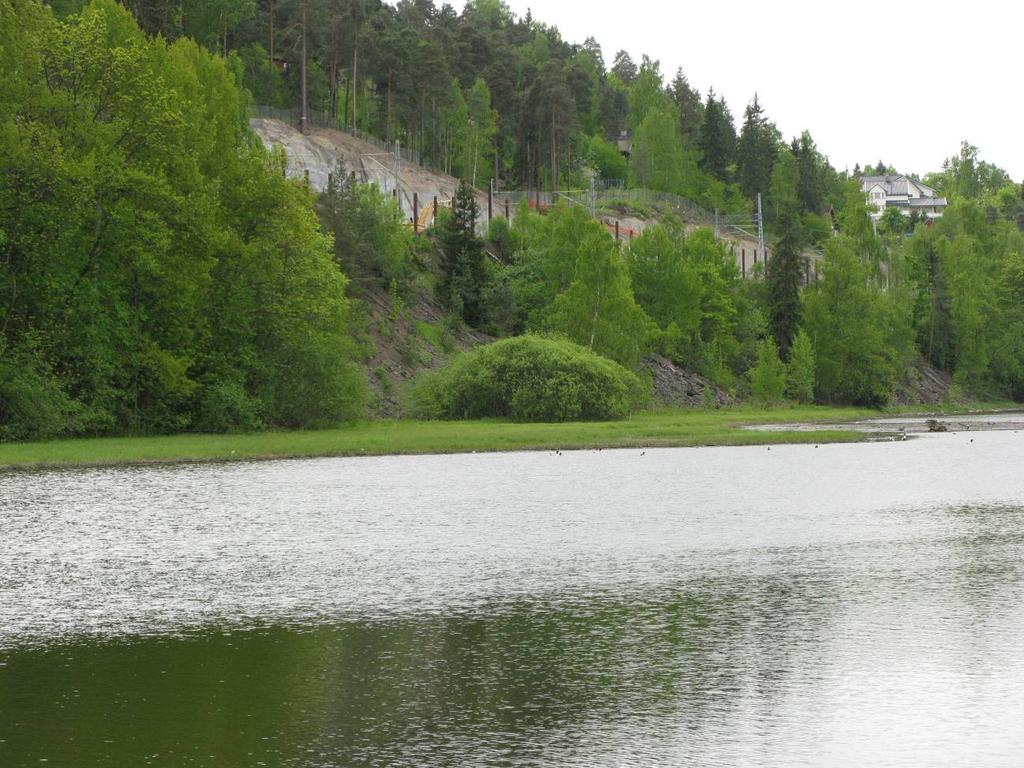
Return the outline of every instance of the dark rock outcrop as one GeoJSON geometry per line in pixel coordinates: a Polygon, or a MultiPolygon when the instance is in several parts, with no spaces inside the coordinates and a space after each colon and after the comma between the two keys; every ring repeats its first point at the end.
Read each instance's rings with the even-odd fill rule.
{"type": "Polygon", "coordinates": [[[728,393],[708,378],[684,369],[666,358],[654,354],[644,361],[643,366],[652,373],[653,405],[685,408],[704,407],[721,407],[731,404],[733,400],[728,393]]]}

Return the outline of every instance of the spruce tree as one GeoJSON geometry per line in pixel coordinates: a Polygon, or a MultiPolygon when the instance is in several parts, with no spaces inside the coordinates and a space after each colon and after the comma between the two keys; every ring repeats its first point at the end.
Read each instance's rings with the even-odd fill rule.
{"type": "Polygon", "coordinates": [[[463,179],[453,199],[452,215],[445,222],[440,232],[441,255],[441,278],[440,287],[442,298],[449,302],[450,307],[461,315],[467,324],[476,327],[483,321],[483,309],[481,295],[486,276],[483,245],[475,230],[478,208],[472,187],[463,179]]]}
{"type": "Polygon", "coordinates": [[[630,86],[637,76],[638,70],[629,53],[624,50],[620,50],[614,55],[613,64],[611,70],[625,86],[630,86]]]}
{"type": "Polygon", "coordinates": [[[701,168],[724,183],[729,181],[729,167],[735,159],[736,143],[736,135],[731,115],[723,99],[717,99],[712,88],[708,94],[699,141],[699,146],[702,152],[701,168]]]}
{"type": "Polygon", "coordinates": [[[682,69],[678,68],[670,90],[678,111],[679,119],[679,126],[681,133],[695,143],[699,138],[704,109],[700,95],[695,89],[691,87],[682,69]]]}
{"type": "Polygon", "coordinates": [[[784,358],[788,358],[790,347],[800,325],[801,313],[800,292],[802,277],[801,241],[798,224],[792,209],[786,209],[779,217],[777,226],[779,235],[771,258],[767,263],[767,280],[770,329],[784,358]]]}
{"type": "Polygon", "coordinates": [[[826,160],[818,151],[813,139],[808,131],[804,131],[799,138],[794,138],[791,144],[791,150],[797,161],[798,172],[797,193],[801,212],[819,213],[825,208],[825,174],[826,160]]]}
{"type": "Polygon", "coordinates": [[[737,165],[737,180],[743,193],[750,199],[754,199],[759,192],[767,196],[773,169],[777,156],[780,137],[778,129],[766,118],[756,95],[746,109],[744,115],[744,122],[738,142],[736,155],[737,165]]]}

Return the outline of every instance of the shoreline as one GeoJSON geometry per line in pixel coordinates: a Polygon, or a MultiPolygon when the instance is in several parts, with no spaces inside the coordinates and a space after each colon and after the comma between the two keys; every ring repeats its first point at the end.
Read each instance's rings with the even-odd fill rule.
{"type": "Polygon", "coordinates": [[[844,426],[864,419],[938,416],[947,418],[968,414],[997,413],[1015,409],[1013,404],[997,403],[941,409],[919,407],[887,410],[818,406],[763,408],[744,406],[714,410],[666,410],[640,413],[625,421],[595,422],[521,423],[496,420],[452,421],[395,420],[363,422],[326,430],[281,431],[229,434],[185,434],[143,437],[103,437],[0,444],[0,472],[8,473],[31,470],[314,458],[402,455],[439,455],[463,453],[682,447],[703,447],[862,442],[877,438],[878,434],[844,426]],[[778,425],[777,429],[748,429],[760,425],[778,425]]]}

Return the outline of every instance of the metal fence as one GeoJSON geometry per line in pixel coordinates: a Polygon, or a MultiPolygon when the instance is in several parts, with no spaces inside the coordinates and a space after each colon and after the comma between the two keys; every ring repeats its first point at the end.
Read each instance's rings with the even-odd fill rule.
{"type": "MultiPolygon", "coordinates": [[[[722,214],[707,209],[690,199],[671,193],[639,188],[626,188],[622,182],[597,182],[591,188],[542,191],[537,189],[519,190],[492,190],[493,214],[500,216],[510,215],[525,200],[530,207],[543,210],[561,202],[582,207],[596,218],[598,211],[624,207],[656,206],[661,209],[668,209],[688,223],[713,228],[717,237],[726,240],[759,242],[757,217],[750,214],[722,214]]],[[[359,130],[327,111],[313,110],[307,112],[308,126],[337,130],[351,135],[394,157],[397,153],[403,162],[408,162],[438,173],[444,172],[422,162],[420,153],[394,142],[387,142],[359,130]]],[[[297,127],[301,124],[299,110],[278,108],[262,105],[252,105],[249,110],[252,118],[275,119],[297,127]]],[[[804,257],[810,261],[820,261],[823,257],[822,250],[813,247],[804,249],[804,257]]],[[[630,239],[640,233],[614,222],[615,232],[630,239]]],[[[477,219],[477,229],[482,235],[490,224],[486,214],[477,219]]],[[[412,210],[411,196],[409,201],[398,200],[402,208],[412,210]]],[[[761,243],[762,261],[770,250],[761,243]]],[[[382,191],[398,193],[402,190],[389,190],[382,184],[382,191]]],[[[755,264],[758,250],[752,250],[755,264]]]]}

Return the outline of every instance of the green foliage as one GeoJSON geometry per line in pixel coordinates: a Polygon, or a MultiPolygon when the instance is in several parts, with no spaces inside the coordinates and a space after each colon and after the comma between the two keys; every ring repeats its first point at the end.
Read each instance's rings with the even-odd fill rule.
{"type": "Polygon", "coordinates": [[[578,343],[628,366],[635,366],[653,347],[658,332],[655,325],[635,301],[627,268],[613,239],[606,229],[579,207],[558,205],[545,217],[522,207],[516,217],[511,235],[516,248],[509,266],[496,271],[489,294],[498,309],[493,319],[503,318],[491,328],[515,333],[525,330],[558,332],[578,343]]]}
{"type": "Polygon", "coordinates": [[[674,111],[667,108],[653,108],[634,133],[633,150],[630,161],[630,181],[635,186],[679,194],[696,191],[689,185],[697,172],[697,154],[685,146],[678,130],[678,121],[674,111]]]}
{"type": "Polygon", "coordinates": [[[393,199],[383,194],[376,185],[358,184],[351,180],[344,165],[339,162],[329,180],[327,187],[318,199],[318,209],[324,229],[332,235],[334,240],[334,257],[339,267],[357,281],[357,287],[367,282],[379,288],[386,288],[393,282],[403,285],[411,277],[413,260],[413,234],[405,223],[403,214],[393,199]]]}
{"type": "Polygon", "coordinates": [[[799,169],[796,158],[789,150],[785,149],[779,153],[776,161],[773,166],[770,183],[770,190],[767,201],[766,217],[771,221],[776,222],[786,215],[795,216],[799,208],[798,184],[799,180],[799,169]]]}
{"type": "Polygon", "coordinates": [[[757,363],[748,373],[748,377],[751,394],[754,400],[763,405],[770,406],[781,402],[785,394],[787,375],[786,368],[780,359],[775,343],[771,338],[767,338],[758,343],[758,350],[757,363]]]}
{"type": "Polygon", "coordinates": [[[832,226],[831,222],[827,217],[813,213],[805,213],[801,218],[801,227],[808,242],[817,245],[822,245],[832,234],[832,226]]]}
{"type": "Polygon", "coordinates": [[[256,0],[204,0],[204,2],[189,6],[189,12],[185,18],[186,24],[185,33],[212,50],[221,49],[226,55],[229,32],[242,22],[252,18],[256,11],[256,0]]]}
{"type": "Polygon", "coordinates": [[[942,171],[925,176],[925,183],[934,187],[939,193],[951,198],[981,200],[991,195],[995,195],[1011,181],[1009,176],[1003,169],[979,159],[979,148],[963,140],[959,153],[944,161],[942,171]]]}
{"type": "Polygon", "coordinates": [[[796,160],[797,170],[796,190],[800,211],[806,213],[821,213],[825,207],[829,167],[826,160],[819,152],[813,139],[808,131],[804,131],[799,138],[794,138],[789,149],[796,160]]]}
{"type": "Polygon", "coordinates": [[[730,177],[730,169],[735,160],[737,138],[732,116],[723,98],[716,98],[713,90],[709,90],[705,104],[704,115],[699,140],[699,147],[701,151],[701,168],[714,178],[727,183],[730,177]]]}
{"type": "Polygon", "coordinates": [[[587,162],[600,176],[604,181],[626,182],[628,171],[628,165],[626,159],[619,150],[617,144],[606,140],[599,136],[584,136],[582,150],[587,162]]]}
{"type": "Polygon", "coordinates": [[[499,258],[503,260],[507,260],[511,257],[514,247],[511,227],[511,223],[502,217],[494,217],[490,223],[488,229],[487,238],[496,248],[499,258]]]}
{"type": "Polygon", "coordinates": [[[670,86],[670,91],[679,115],[679,126],[681,133],[694,143],[698,142],[703,118],[703,106],[699,92],[691,86],[681,67],[677,72],[670,86]]]}
{"type": "Polygon", "coordinates": [[[663,77],[660,71],[659,62],[652,60],[645,55],[635,79],[629,86],[628,95],[630,128],[636,130],[643,122],[649,113],[655,110],[664,111],[672,111],[672,104],[663,87],[663,77]]]}
{"type": "Polygon", "coordinates": [[[667,106],[652,108],[634,134],[632,154],[629,165],[629,178],[631,185],[674,194],[696,201],[708,209],[716,209],[726,212],[737,212],[745,209],[746,205],[736,186],[727,184],[700,168],[700,154],[687,137],[680,135],[676,111],[667,106]]]}
{"type": "Polygon", "coordinates": [[[953,328],[951,314],[951,304],[945,266],[939,254],[939,234],[932,228],[920,227],[907,246],[907,269],[909,279],[914,288],[915,299],[913,307],[912,321],[916,331],[918,347],[926,360],[937,367],[948,370],[952,367],[953,328]]]}
{"type": "Polygon", "coordinates": [[[420,379],[412,393],[413,411],[418,417],[457,419],[498,417],[527,422],[608,420],[625,418],[645,401],[645,391],[636,376],[615,363],[567,341],[528,336],[499,341],[458,355],[443,370],[420,379]]]}
{"type": "MultiPolygon", "coordinates": [[[[577,45],[563,38],[557,29],[527,15],[519,17],[500,2],[471,3],[458,15],[433,0],[399,3],[208,0],[201,2],[134,0],[124,3],[145,33],[171,42],[187,37],[226,57],[237,56],[237,73],[257,104],[295,110],[305,79],[308,105],[314,116],[331,116],[387,142],[399,140],[431,164],[483,188],[496,175],[510,188],[563,187],[581,180],[581,162],[597,168],[606,179],[624,180],[621,163],[605,144],[591,152],[581,135],[615,139],[622,130],[638,131],[651,112],[669,111],[693,161],[701,162],[702,178],[690,182],[705,207],[743,206],[742,196],[767,189],[750,179],[752,173],[766,179],[778,141],[772,124],[759,112],[756,121],[762,129],[753,154],[737,157],[735,126],[727,104],[712,92],[703,100],[681,70],[666,84],[658,62],[644,55],[638,63],[621,50],[607,68],[599,44],[591,38],[577,45]],[[743,193],[726,189],[734,176],[743,184],[743,193]],[[302,49],[306,50],[306,78],[301,77],[302,49]]],[[[54,0],[50,4],[64,18],[78,11],[84,0],[54,0]]]]}
{"type": "Polygon", "coordinates": [[[634,299],[627,269],[611,236],[602,229],[591,228],[580,244],[580,256],[576,261],[573,279],[568,288],[555,298],[546,315],[544,327],[628,367],[635,367],[650,350],[656,333],[656,326],[634,299]]]}
{"type": "Polygon", "coordinates": [[[834,238],[827,243],[822,280],[812,285],[804,295],[804,326],[811,340],[816,358],[815,378],[818,396],[824,401],[851,403],[876,407],[887,404],[912,352],[909,319],[893,301],[892,295],[874,283],[870,266],[856,240],[844,235],[834,238]]]}
{"type": "Polygon", "coordinates": [[[436,324],[418,320],[413,322],[413,326],[417,334],[437,350],[446,354],[452,351],[453,345],[450,333],[444,324],[436,324]]]}
{"type": "Polygon", "coordinates": [[[441,249],[441,278],[439,286],[442,298],[471,326],[478,326],[484,321],[485,313],[481,297],[486,278],[485,257],[481,240],[476,236],[476,220],[479,215],[473,189],[463,180],[456,193],[452,208],[452,215],[444,220],[439,228],[439,241],[441,249]]]}
{"type": "Polygon", "coordinates": [[[998,289],[995,297],[998,302],[1000,324],[994,329],[996,342],[993,346],[991,358],[991,377],[998,389],[1019,402],[1024,401],[1024,248],[1010,252],[1005,258],[998,276],[998,289]]]}
{"type": "Polygon", "coordinates": [[[953,201],[946,215],[933,226],[919,226],[911,239],[907,241],[905,270],[912,294],[912,321],[921,354],[932,364],[953,374],[961,387],[973,393],[1016,397],[1021,391],[1020,365],[1022,349],[1019,339],[1020,319],[1018,263],[1024,250],[1024,236],[1015,224],[1000,220],[990,221],[976,201],[953,201]]]}
{"type": "Polygon", "coordinates": [[[735,335],[738,312],[737,301],[738,278],[734,262],[708,230],[697,231],[688,236],[679,222],[670,219],[649,229],[631,243],[627,256],[636,300],[662,329],[661,352],[680,364],[703,373],[723,385],[731,384],[730,368],[738,349],[735,335]]]}
{"type": "Polygon", "coordinates": [[[485,317],[480,329],[489,334],[497,337],[513,335],[521,328],[517,311],[516,299],[509,269],[489,259],[486,261],[485,280],[481,295],[481,303],[485,310],[485,317]]]}
{"type": "Polygon", "coordinates": [[[238,49],[238,55],[244,67],[243,82],[256,104],[282,108],[288,106],[285,90],[285,83],[281,72],[273,65],[265,48],[257,41],[238,49]]]}
{"type": "Polygon", "coordinates": [[[779,236],[770,260],[767,264],[767,299],[771,332],[783,356],[788,357],[789,348],[800,324],[801,318],[800,291],[804,276],[803,260],[801,256],[801,240],[792,209],[783,212],[777,224],[779,236]]]}
{"type": "Polygon", "coordinates": [[[696,263],[688,257],[685,231],[678,222],[670,220],[647,229],[630,243],[627,255],[636,300],[663,329],[674,323],[678,330],[688,336],[697,337],[702,319],[701,304],[702,289],[696,263]]]}
{"type": "Polygon", "coordinates": [[[737,177],[741,189],[746,196],[754,200],[759,192],[767,198],[781,135],[775,125],[768,120],[755,94],[753,99],[744,112],[744,122],[737,146],[737,177]]]}
{"type": "Polygon", "coordinates": [[[494,176],[495,138],[497,131],[497,113],[492,109],[490,91],[485,81],[478,77],[467,95],[466,102],[468,123],[465,144],[459,166],[456,170],[475,187],[486,187],[494,176]]]}
{"type": "Polygon", "coordinates": [[[192,426],[196,431],[217,433],[223,432],[252,431],[264,426],[259,414],[261,403],[246,391],[245,384],[236,371],[222,376],[213,375],[200,390],[194,420],[192,426]]]}
{"type": "Polygon", "coordinates": [[[74,432],[74,423],[78,406],[65,392],[58,378],[48,369],[44,360],[31,350],[14,350],[6,349],[0,336],[0,441],[45,439],[74,432]]]}
{"type": "Polygon", "coordinates": [[[0,6],[0,194],[0,283],[10,288],[0,292],[3,345],[24,370],[16,376],[5,375],[9,409],[2,424],[7,437],[86,433],[163,432],[194,428],[248,428],[260,422],[274,426],[336,423],[360,413],[364,388],[351,359],[344,277],[330,259],[330,240],[322,236],[306,191],[281,177],[279,161],[250,140],[245,124],[245,99],[236,86],[234,63],[212,56],[190,40],[146,39],[127,10],[111,0],[95,0],[67,22],[59,22],[29,0],[0,6]],[[31,414],[21,404],[29,380],[41,398],[31,414]]]}
{"type": "Polygon", "coordinates": [[[904,215],[898,208],[892,207],[887,207],[878,221],[877,226],[879,233],[885,236],[896,238],[910,234],[911,226],[909,217],[904,215]]]}
{"type": "Polygon", "coordinates": [[[588,233],[592,238],[604,231],[600,224],[590,219],[582,208],[558,205],[545,217],[529,211],[524,202],[515,216],[512,237],[516,250],[506,276],[515,304],[512,326],[515,333],[528,329],[539,330],[543,328],[548,308],[558,294],[568,289],[573,280],[577,263],[587,255],[583,245],[588,233]]]}
{"type": "Polygon", "coordinates": [[[815,381],[815,359],[813,346],[810,338],[804,330],[800,329],[794,338],[789,353],[789,360],[786,366],[786,378],[785,393],[787,398],[802,404],[807,404],[813,402],[815,381]]]}
{"type": "MultiPolygon", "coordinates": [[[[749,197],[763,191],[779,242],[765,281],[739,282],[735,265],[712,235],[665,220],[623,249],[580,207],[557,206],[545,217],[522,208],[513,223],[495,220],[489,234],[500,262],[484,258],[468,187],[431,237],[414,239],[395,204],[372,187],[351,184],[342,167],[318,202],[319,227],[308,191],[282,177],[285,154],[261,149],[246,128],[248,100],[286,108],[298,103],[298,4],[219,0],[198,8],[137,1],[127,11],[112,0],[61,0],[58,20],[37,0],[6,0],[0,11],[0,439],[64,435],[322,425],[359,415],[365,395],[350,334],[349,288],[392,288],[396,300],[439,254],[440,295],[454,313],[443,337],[449,347],[459,317],[495,336],[552,329],[631,367],[653,348],[729,387],[758,361],[761,340],[771,332],[794,367],[801,313],[798,223],[809,241],[826,244],[825,279],[805,293],[803,315],[811,355],[799,350],[802,374],[788,396],[806,399],[809,384],[828,402],[884,403],[915,353],[950,373],[964,392],[1024,394],[1022,190],[967,143],[930,181],[953,200],[944,218],[903,237],[917,222],[888,210],[875,233],[858,184],[830,167],[807,132],[786,146],[754,97],[738,142],[726,102],[710,91],[704,103],[680,71],[667,89],[657,63],[645,57],[639,67],[623,52],[607,72],[596,41],[570,46],[552,27],[518,18],[499,2],[474,2],[458,17],[429,4],[307,4],[310,108],[357,121],[360,130],[395,140],[483,188],[496,174],[512,188],[584,183],[591,174],[689,198],[712,210],[750,213],[749,197]],[[633,130],[633,154],[628,166],[610,137],[633,130]],[[827,207],[837,208],[843,235],[833,238],[827,207]],[[213,56],[187,36],[227,56],[213,56]]],[[[417,339],[394,334],[410,362],[420,356],[417,339]]],[[[643,212],[648,219],[666,212],[653,204],[643,212]]]]}

